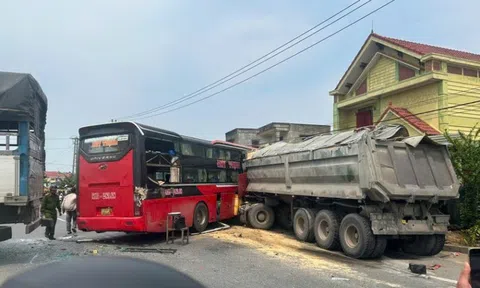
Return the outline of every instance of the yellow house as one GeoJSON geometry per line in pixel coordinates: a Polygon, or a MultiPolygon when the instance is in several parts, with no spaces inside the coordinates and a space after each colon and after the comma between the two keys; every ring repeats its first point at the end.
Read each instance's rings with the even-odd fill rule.
{"type": "Polygon", "coordinates": [[[334,90],[330,92],[334,99],[334,130],[348,130],[381,122],[387,124],[403,124],[412,136],[425,134],[430,135],[440,134],[446,131],[453,133],[460,131],[467,132],[480,121],[480,55],[466,52],[391,38],[372,33],[367,39],[334,90]]]}

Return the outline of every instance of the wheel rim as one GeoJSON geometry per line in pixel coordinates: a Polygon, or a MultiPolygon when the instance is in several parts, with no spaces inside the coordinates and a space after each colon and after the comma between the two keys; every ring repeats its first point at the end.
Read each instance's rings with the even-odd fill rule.
{"type": "Polygon", "coordinates": [[[266,212],[264,211],[259,211],[256,216],[256,220],[261,223],[263,223],[267,221],[268,217],[266,212]]]}
{"type": "Polygon", "coordinates": [[[328,238],[330,231],[329,223],[325,220],[321,220],[318,226],[318,235],[319,235],[321,240],[325,240],[328,238]]]}
{"type": "Polygon", "coordinates": [[[302,217],[298,217],[296,221],[297,232],[298,231],[301,235],[305,230],[305,219],[302,217]]]}
{"type": "Polygon", "coordinates": [[[200,225],[204,225],[206,221],[205,213],[206,214],[202,209],[200,209],[198,210],[196,215],[197,221],[200,225]]]}
{"type": "Polygon", "coordinates": [[[345,230],[344,235],[346,245],[350,248],[354,248],[358,246],[359,240],[359,233],[357,228],[353,225],[349,225],[345,230]]]}

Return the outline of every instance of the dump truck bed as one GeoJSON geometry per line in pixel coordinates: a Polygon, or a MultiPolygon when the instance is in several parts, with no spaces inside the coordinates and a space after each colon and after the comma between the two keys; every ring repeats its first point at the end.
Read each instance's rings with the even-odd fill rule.
{"type": "Polygon", "coordinates": [[[258,150],[251,154],[245,163],[247,169],[248,183],[247,191],[280,194],[296,196],[308,196],[347,199],[366,199],[384,202],[401,199],[410,200],[445,200],[458,197],[459,184],[449,157],[447,146],[438,144],[426,137],[404,137],[408,134],[403,126],[384,126],[373,129],[365,129],[345,132],[334,135],[323,135],[295,143],[279,142],[258,150]]]}

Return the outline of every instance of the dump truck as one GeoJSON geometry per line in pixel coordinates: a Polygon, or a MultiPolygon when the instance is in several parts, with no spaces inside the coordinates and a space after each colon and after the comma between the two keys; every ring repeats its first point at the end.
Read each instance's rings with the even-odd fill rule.
{"type": "Polygon", "coordinates": [[[3,224],[25,223],[25,233],[30,233],[40,225],[40,206],[43,193],[43,182],[45,166],[45,131],[47,107],[47,99],[37,81],[29,74],[20,73],[0,72],[0,242],[12,238],[12,226],[3,224]]]}
{"type": "Polygon", "coordinates": [[[425,136],[409,137],[404,126],[388,125],[372,128],[366,128],[330,135],[322,135],[291,143],[278,142],[250,153],[244,163],[244,172],[239,179],[239,194],[245,199],[240,208],[241,220],[254,228],[270,229],[275,222],[294,231],[295,236],[299,241],[316,242],[319,247],[330,250],[342,250],[347,255],[354,258],[377,258],[384,254],[388,240],[401,246],[405,252],[424,256],[435,255],[443,249],[450,216],[443,213],[441,207],[450,199],[458,198],[459,183],[449,157],[447,146],[438,144],[425,136]]]}

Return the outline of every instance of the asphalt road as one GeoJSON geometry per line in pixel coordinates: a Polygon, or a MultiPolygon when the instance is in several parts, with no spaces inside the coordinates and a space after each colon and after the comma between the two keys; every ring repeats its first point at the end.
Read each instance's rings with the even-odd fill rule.
{"type": "MultiPolygon", "coordinates": [[[[164,235],[128,235],[121,233],[79,233],[77,238],[65,239],[65,222],[60,220],[57,224],[56,234],[57,240],[51,241],[43,238],[43,228],[38,229],[29,235],[24,235],[24,225],[13,225],[14,239],[0,243],[0,284],[8,278],[15,274],[45,263],[56,262],[60,265],[69,259],[86,255],[111,255],[136,257],[166,264],[193,277],[208,287],[391,287],[454,287],[462,262],[466,260],[465,254],[457,256],[443,252],[435,257],[417,258],[399,253],[391,253],[379,260],[371,261],[363,261],[348,258],[339,253],[322,250],[312,244],[300,244],[276,251],[275,243],[268,243],[269,239],[278,243],[278,237],[282,237],[282,245],[290,245],[294,240],[288,235],[266,234],[262,234],[261,244],[241,235],[238,240],[231,240],[225,233],[217,232],[203,235],[191,236],[189,245],[172,244],[168,245],[164,243],[164,235]],[[410,262],[428,264],[441,264],[441,269],[428,271],[428,277],[420,277],[409,272],[407,267],[410,262]],[[174,254],[151,252],[146,253],[138,252],[132,253],[124,250],[129,247],[138,248],[171,248],[176,250],[174,254]],[[76,239],[94,239],[90,242],[77,243],[76,239]],[[264,247],[273,247],[267,251],[264,247]]],[[[250,228],[234,227],[231,231],[243,231],[251,233],[250,228]]]]}

